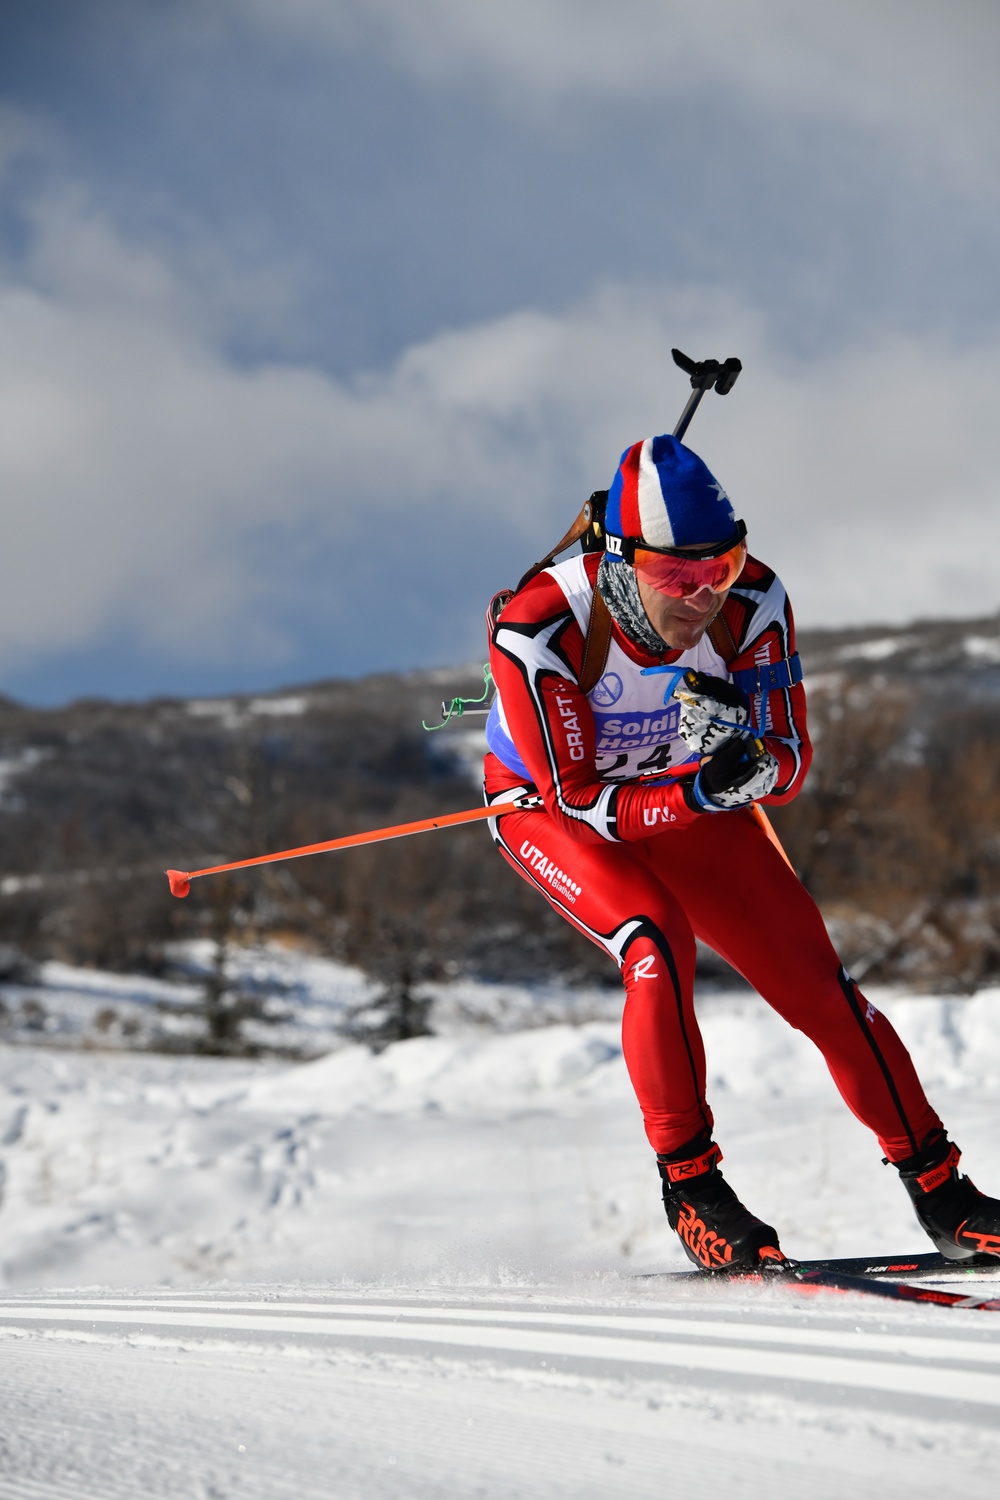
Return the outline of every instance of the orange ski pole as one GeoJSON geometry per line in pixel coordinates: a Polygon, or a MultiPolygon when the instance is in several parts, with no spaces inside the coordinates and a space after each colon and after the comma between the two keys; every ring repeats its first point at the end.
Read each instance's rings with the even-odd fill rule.
{"type": "Polygon", "coordinates": [[[767,837],[775,847],[790,869],[795,873],[791,862],[773,826],[764,809],[757,803],[752,804],[753,812],[767,837]]]}
{"type": "Polygon", "coordinates": [[[509,801],[362,833],[193,871],[166,870],[171,892],[175,897],[184,898],[189,894],[191,880],[204,876],[280,861],[304,857],[324,852],[398,838],[493,817],[512,812],[537,808],[543,805],[541,796],[526,795],[509,801]]]}

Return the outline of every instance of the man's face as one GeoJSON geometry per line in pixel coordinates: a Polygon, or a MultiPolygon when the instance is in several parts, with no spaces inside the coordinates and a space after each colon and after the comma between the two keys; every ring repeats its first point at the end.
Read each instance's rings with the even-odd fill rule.
{"type": "Polygon", "coordinates": [[[687,650],[696,646],[728,596],[728,590],[719,594],[704,586],[697,593],[681,598],[665,595],[654,588],[637,574],[637,582],[641,601],[651,624],[668,647],[678,650],[687,650]]]}

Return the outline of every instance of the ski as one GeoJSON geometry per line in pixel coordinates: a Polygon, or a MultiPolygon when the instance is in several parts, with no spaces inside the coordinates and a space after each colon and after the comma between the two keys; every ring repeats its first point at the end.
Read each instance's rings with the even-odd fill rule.
{"type": "MultiPolygon", "coordinates": [[[[960,1261],[952,1260],[936,1252],[913,1254],[831,1258],[808,1257],[792,1262],[798,1270],[877,1279],[888,1277],[894,1278],[946,1280],[1000,1276],[1000,1257],[979,1255],[960,1261]]],[[[688,1270],[644,1273],[639,1279],[677,1278],[682,1279],[709,1279],[727,1276],[724,1271],[703,1271],[693,1268],[688,1270]]]]}
{"type": "Polygon", "coordinates": [[[677,1272],[646,1273],[642,1279],[682,1279],[744,1281],[780,1283],[803,1291],[822,1290],[859,1293],[908,1302],[1000,1312],[1000,1297],[980,1297],[962,1292],[912,1284],[895,1278],[960,1280],[966,1277],[982,1278],[1000,1275],[1000,1259],[992,1256],[976,1256],[958,1263],[934,1252],[913,1255],[834,1258],[785,1261],[783,1268],[760,1273],[689,1270],[677,1272]]]}
{"type": "Polygon", "coordinates": [[[970,1276],[982,1277],[1000,1274],[1000,1258],[983,1255],[960,1261],[951,1260],[936,1251],[906,1255],[833,1258],[824,1259],[808,1257],[796,1262],[802,1269],[873,1278],[900,1277],[916,1280],[923,1279],[963,1279],[970,1276]]]}
{"type": "Polygon", "coordinates": [[[921,1304],[931,1304],[977,1310],[1000,1312],[1000,1298],[985,1298],[892,1280],[796,1267],[792,1267],[788,1274],[796,1286],[803,1290],[820,1289],[864,1294],[921,1304]]]}

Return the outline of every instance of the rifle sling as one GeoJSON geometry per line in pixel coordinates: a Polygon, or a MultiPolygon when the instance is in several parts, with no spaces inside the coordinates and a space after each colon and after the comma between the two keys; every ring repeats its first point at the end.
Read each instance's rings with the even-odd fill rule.
{"type": "Polygon", "coordinates": [[[579,685],[581,691],[586,695],[592,690],[603,675],[609,651],[612,631],[612,617],[604,600],[595,584],[585,638],[579,685]]]}
{"type": "MultiPolygon", "coordinates": [[[[603,598],[595,585],[587,628],[579,684],[581,691],[587,695],[600,679],[606,666],[612,632],[612,618],[603,598]]],[[[728,666],[739,655],[739,647],[721,610],[711,622],[707,632],[713,645],[728,666]]]]}
{"type": "Polygon", "coordinates": [[[728,667],[739,654],[739,648],[726,619],[722,609],[717,613],[708,628],[707,633],[712,644],[728,667]]]}
{"type": "Polygon", "coordinates": [[[592,500],[588,500],[582,508],[572,526],[551,551],[542,559],[536,563],[522,576],[514,592],[518,592],[532,579],[551,564],[556,556],[581,538],[589,529],[594,518],[594,511],[592,500]]]}

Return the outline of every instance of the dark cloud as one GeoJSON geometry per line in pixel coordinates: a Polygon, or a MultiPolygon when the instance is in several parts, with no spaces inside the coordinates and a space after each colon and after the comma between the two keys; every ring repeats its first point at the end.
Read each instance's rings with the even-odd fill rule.
{"type": "MultiPolygon", "coordinates": [[[[718,450],[755,505],[759,536],[809,579],[806,616],[905,614],[934,590],[948,477],[934,466],[935,382],[943,405],[972,377],[992,397],[1000,319],[996,283],[998,106],[981,82],[998,22],[982,5],[843,5],[821,12],[776,0],[694,8],[664,0],[624,0],[615,9],[578,0],[432,0],[417,8],[390,0],[195,0],[167,5],[121,0],[23,0],[0,15],[0,247],[0,473],[18,515],[0,643],[8,684],[25,693],[243,686],[468,655],[478,650],[480,607],[496,582],[507,582],[612,466],[619,447],[663,420],[677,390],[667,351],[682,336],[749,358],[718,450]],[[905,582],[879,597],[864,580],[846,595],[815,545],[837,504],[836,487],[858,490],[892,528],[902,513],[921,517],[905,582]],[[359,507],[379,524],[378,566],[369,567],[359,507]],[[798,511],[821,470],[822,507],[798,511]],[[883,452],[867,418],[884,403],[883,452]],[[845,430],[833,461],[826,433],[845,430]],[[369,607],[381,587],[394,610],[369,607]],[[920,441],[906,435],[912,405],[920,441]]],[[[950,416],[969,452],[950,541],[969,608],[991,607],[991,583],[962,562],[981,520],[989,473],[989,416],[950,416]]]]}
{"type": "MultiPolygon", "coordinates": [[[[317,359],[339,373],[379,364],[431,333],[526,306],[559,307],[604,279],[720,280],[762,308],[784,342],[805,349],[856,336],[866,322],[972,331],[997,322],[995,182],[983,178],[979,196],[956,174],[953,154],[934,155],[924,133],[900,128],[919,104],[891,47],[833,53],[821,26],[788,48],[782,5],[756,6],[755,46],[745,44],[740,75],[737,36],[689,34],[679,62],[654,67],[678,21],[672,5],[626,4],[614,32],[592,20],[542,66],[531,40],[559,34],[560,4],[422,6],[421,47],[404,24],[413,7],[388,5],[125,5],[107,0],[36,0],[15,8],[0,53],[0,88],[18,106],[62,123],[69,163],[125,232],[152,236],[200,277],[280,271],[289,289],[279,317],[243,306],[232,330],[233,352],[317,359]],[[485,64],[523,86],[520,109],[483,86],[485,64]],[[536,95],[549,76],[557,96],[543,110],[523,98],[525,71],[536,95]],[[622,59],[606,55],[609,34],[633,57],[631,90],[621,83],[622,59]]],[[[947,96],[937,102],[953,122],[956,104],[977,115],[972,100],[947,96]]]]}

